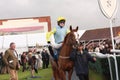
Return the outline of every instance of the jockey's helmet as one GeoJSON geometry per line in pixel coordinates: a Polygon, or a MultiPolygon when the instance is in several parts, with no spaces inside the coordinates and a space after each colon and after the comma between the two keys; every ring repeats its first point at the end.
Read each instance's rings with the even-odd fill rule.
{"type": "Polygon", "coordinates": [[[57,21],[59,22],[60,21],[65,21],[67,20],[63,17],[58,17],[57,21]]]}
{"type": "Polygon", "coordinates": [[[58,25],[61,23],[65,23],[66,19],[63,17],[58,17],[57,21],[58,25]]]}

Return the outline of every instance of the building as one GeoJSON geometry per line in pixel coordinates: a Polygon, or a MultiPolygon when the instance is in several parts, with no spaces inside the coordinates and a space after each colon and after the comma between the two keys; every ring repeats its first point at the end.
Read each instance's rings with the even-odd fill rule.
{"type": "Polygon", "coordinates": [[[47,44],[46,37],[45,38],[46,32],[47,32],[51,30],[51,21],[50,16],[45,16],[43,17],[36,17],[22,18],[8,19],[4,19],[0,20],[0,42],[1,46],[0,44],[0,49],[4,49],[9,47],[9,45],[11,42],[15,42],[17,46],[17,48],[33,46],[36,46],[36,44],[42,45],[47,44]]]}
{"type": "MultiPolygon", "coordinates": [[[[80,41],[98,41],[96,40],[100,41],[99,40],[111,39],[111,37],[110,28],[103,28],[101,29],[88,30],[87,29],[84,33],[80,38],[80,41]]],[[[118,36],[120,36],[120,26],[116,26],[118,27],[113,27],[113,35],[115,39],[118,39],[118,36]]]]}

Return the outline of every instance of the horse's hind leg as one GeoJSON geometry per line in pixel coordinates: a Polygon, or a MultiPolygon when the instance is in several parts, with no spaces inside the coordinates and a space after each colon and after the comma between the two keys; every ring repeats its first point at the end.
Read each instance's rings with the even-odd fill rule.
{"type": "Polygon", "coordinates": [[[73,71],[73,69],[69,71],[68,72],[68,80],[71,80],[72,75],[73,71]]]}

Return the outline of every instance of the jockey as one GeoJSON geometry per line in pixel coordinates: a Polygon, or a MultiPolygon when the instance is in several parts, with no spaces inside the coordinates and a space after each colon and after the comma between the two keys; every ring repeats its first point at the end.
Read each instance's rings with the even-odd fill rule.
{"type": "MultiPolygon", "coordinates": [[[[52,29],[54,30],[52,30],[46,34],[46,38],[48,43],[53,47],[55,52],[52,52],[55,53],[50,55],[55,56],[56,52],[57,51],[57,55],[59,55],[60,49],[65,36],[66,36],[67,33],[70,32],[65,26],[66,19],[63,17],[58,17],[57,22],[58,25],[57,26],[52,29]],[[55,43],[56,44],[52,44],[51,43],[50,40],[51,35],[54,35],[55,43]],[[56,51],[55,51],[55,50],[56,50],[56,51]]],[[[50,47],[48,47],[49,49],[50,51],[50,47]]]]}

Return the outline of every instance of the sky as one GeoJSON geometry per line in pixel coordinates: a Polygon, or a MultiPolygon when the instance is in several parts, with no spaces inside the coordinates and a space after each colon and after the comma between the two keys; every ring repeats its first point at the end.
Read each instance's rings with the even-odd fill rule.
{"type": "MultiPolygon", "coordinates": [[[[99,0],[0,0],[0,19],[4,19],[21,18],[35,17],[50,16],[51,18],[52,27],[55,27],[57,24],[57,18],[60,16],[62,16],[66,18],[66,25],[68,28],[71,24],[74,27],[79,26],[79,30],[85,30],[101,28],[109,27],[110,26],[109,19],[106,18],[102,13],[99,6],[98,1],[99,0]]],[[[118,0],[117,0],[118,6],[116,14],[114,17],[113,26],[120,26],[120,7],[119,5],[120,1],[118,0]]]]}

